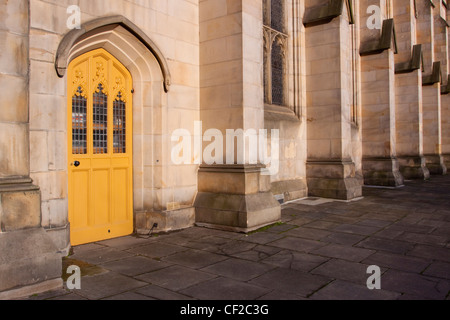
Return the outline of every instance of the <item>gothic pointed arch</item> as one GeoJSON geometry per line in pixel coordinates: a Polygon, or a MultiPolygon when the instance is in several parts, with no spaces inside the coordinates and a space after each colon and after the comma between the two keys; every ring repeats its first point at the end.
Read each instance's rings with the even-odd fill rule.
{"type": "Polygon", "coordinates": [[[72,48],[87,37],[97,32],[101,32],[106,29],[112,29],[120,26],[126,30],[141,42],[152,54],[156,59],[161,70],[165,91],[168,92],[171,84],[171,77],[167,62],[161,51],[151,39],[144,32],[128,19],[120,15],[115,16],[105,17],[92,20],[81,25],[79,29],[74,29],[67,33],[62,40],[59,45],[56,55],[55,65],[56,71],[59,77],[63,77],[65,75],[67,67],[69,63],[72,48]]]}

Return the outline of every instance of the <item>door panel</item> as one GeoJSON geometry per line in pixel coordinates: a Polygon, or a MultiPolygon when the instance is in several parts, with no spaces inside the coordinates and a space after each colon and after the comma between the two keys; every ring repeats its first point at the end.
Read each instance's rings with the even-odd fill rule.
{"type": "Polygon", "coordinates": [[[89,226],[88,215],[89,209],[89,205],[88,201],[90,188],[89,187],[89,171],[85,170],[78,170],[72,173],[72,179],[73,183],[69,188],[72,190],[76,190],[77,194],[77,201],[73,203],[73,212],[76,213],[70,221],[73,221],[73,224],[81,228],[89,226]]]}
{"type": "Polygon", "coordinates": [[[128,203],[127,195],[125,194],[120,186],[120,182],[128,180],[128,168],[114,168],[113,171],[112,193],[113,205],[113,219],[118,222],[125,221],[129,220],[127,208],[128,207],[128,203]]]}
{"type": "Polygon", "coordinates": [[[127,235],[133,233],[132,174],[132,81],[131,76],[124,66],[105,50],[99,49],[85,54],[73,60],[69,65],[68,78],[68,129],[68,133],[69,211],[69,219],[71,226],[71,244],[76,245],[127,235]]]}

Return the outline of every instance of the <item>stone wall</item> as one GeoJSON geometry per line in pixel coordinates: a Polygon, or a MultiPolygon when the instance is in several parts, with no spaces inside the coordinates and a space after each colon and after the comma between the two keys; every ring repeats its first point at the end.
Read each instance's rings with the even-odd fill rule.
{"type": "MultiPolygon", "coordinates": [[[[160,72],[157,68],[150,68],[145,65],[153,63],[124,56],[121,62],[129,67],[135,81],[133,137],[134,155],[134,208],[140,222],[138,229],[145,229],[157,222],[169,230],[171,225],[160,219],[161,214],[151,216],[153,212],[166,211],[168,206],[183,207],[192,207],[197,188],[197,165],[174,166],[171,162],[170,138],[173,131],[179,128],[185,128],[193,132],[194,121],[199,120],[199,22],[197,1],[117,1],[85,1],[77,2],[81,11],[81,24],[105,16],[123,15],[145,33],[158,47],[167,61],[171,76],[171,84],[169,93],[164,93],[160,72]]],[[[66,77],[60,79],[55,71],[56,53],[61,40],[69,31],[66,21],[71,17],[66,8],[73,2],[31,0],[30,48],[30,130],[31,176],[42,189],[42,213],[44,226],[55,233],[54,239],[60,247],[68,246],[67,193],[67,136],[66,77]]],[[[105,46],[121,58],[121,52],[131,55],[126,49],[116,49],[121,44],[103,40],[105,46]]],[[[138,47],[136,39],[129,39],[130,46],[138,47]]],[[[95,48],[93,43],[85,45],[95,48]]],[[[189,214],[192,222],[192,209],[189,214]]]]}
{"type": "Polygon", "coordinates": [[[30,177],[29,102],[29,39],[29,1],[10,1],[0,3],[0,49],[2,53],[0,59],[0,83],[1,87],[0,104],[0,260],[0,291],[3,299],[16,298],[14,290],[42,283],[41,290],[49,290],[62,287],[61,272],[61,261],[55,245],[41,226],[41,193],[38,186],[34,185],[30,177]]]}

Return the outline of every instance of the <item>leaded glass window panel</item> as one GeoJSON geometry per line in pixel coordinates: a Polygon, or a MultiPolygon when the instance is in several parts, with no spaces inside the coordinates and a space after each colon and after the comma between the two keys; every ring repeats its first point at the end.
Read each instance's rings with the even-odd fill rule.
{"type": "Polygon", "coordinates": [[[113,103],[113,148],[115,154],[119,154],[126,153],[126,105],[125,101],[123,101],[121,92],[119,92],[116,99],[113,103]]]}
{"type": "Polygon", "coordinates": [[[271,63],[271,69],[272,73],[271,77],[272,93],[272,104],[279,105],[284,105],[284,60],[282,48],[278,41],[274,41],[272,46],[271,63]]]}
{"type": "Polygon", "coordinates": [[[272,28],[277,31],[281,32],[285,32],[285,20],[284,5],[284,1],[286,0],[270,0],[271,4],[271,28],[272,28]]]}
{"type": "Polygon", "coordinates": [[[108,154],[108,101],[107,95],[103,92],[104,88],[103,88],[102,84],[98,84],[97,90],[93,95],[93,148],[94,154],[108,154]]]}
{"type": "Polygon", "coordinates": [[[82,87],[78,87],[77,92],[72,98],[72,154],[87,154],[87,99],[83,95],[82,87]]]}

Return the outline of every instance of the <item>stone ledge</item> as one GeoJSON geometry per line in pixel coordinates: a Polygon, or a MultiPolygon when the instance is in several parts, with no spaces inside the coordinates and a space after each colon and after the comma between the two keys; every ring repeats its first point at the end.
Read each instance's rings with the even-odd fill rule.
{"type": "Polygon", "coordinates": [[[447,85],[442,85],[441,88],[441,93],[442,95],[446,95],[450,93],[450,74],[448,77],[447,85]]]}
{"type": "Polygon", "coordinates": [[[395,74],[400,74],[413,72],[413,71],[421,69],[423,64],[422,63],[423,56],[422,51],[422,45],[418,44],[413,46],[413,51],[412,55],[411,60],[403,63],[399,63],[395,65],[395,74]]]}
{"type": "Polygon", "coordinates": [[[264,114],[265,120],[270,121],[281,121],[300,122],[299,118],[290,108],[286,107],[270,105],[265,105],[264,112],[264,114]]]}
{"type": "MultiPolygon", "coordinates": [[[[340,16],[343,12],[344,4],[344,0],[329,0],[327,4],[315,7],[307,8],[304,16],[303,23],[305,27],[309,27],[328,23],[335,18],[340,16]]],[[[348,7],[349,15],[349,21],[354,24],[353,9],[350,1],[346,1],[348,7]]]]}
{"type": "Polygon", "coordinates": [[[31,178],[25,177],[12,177],[10,178],[4,178],[0,179],[0,193],[15,192],[20,192],[33,191],[40,190],[38,186],[32,184],[33,180],[31,178]]]}
{"type": "Polygon", "coordinates": [[[441,81],[441,62],[439,61],[433,63],[433,69],[431,74],[426,76],[423,76],[422,81],[422,85],[427,86],[432,85],[441,81]]]}
{"type": "Polygon", "coordinates": [[[55,279],[36,284],[36,285],[27,286],[7,291],[0,292],[0,300],[14,300],[18,299],[25,298],[38,294],[63,288],[63,281],[60,277],[60,279],[55,279]]]}
{"type": "Polygon", "coordinates": [[[395,53],[398,53],[394,21],[393,19],[388,19],[383,21],[382,31],[381,38],[378,40],[366,42],[361,44],[360,55],[363,56],[377,54],[381,53],[386,50],[393,48],[395,53]]]}

